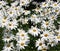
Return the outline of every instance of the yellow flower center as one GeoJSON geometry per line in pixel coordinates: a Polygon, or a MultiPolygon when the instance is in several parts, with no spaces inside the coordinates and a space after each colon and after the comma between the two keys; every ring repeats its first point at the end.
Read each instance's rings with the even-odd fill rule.
{"type": "Polygon", "coordinates": [[[46,6],[46,3],[42,4],[45,6],[46,6]]]}
{"type": "Polygon", "coordinates": [[[24,43],[22,41],[21,46],[24,46],[24,43]]]}
{"type": "Polygon", "coordinates": [[[55,42],[53,41],[50,43],[53,44],[55,42]]]}
{"type": "Polygon", "coordinates": [[[7,47],[10,47],[10,44],[7,44],[7,47]]]}
{"type": "Polygon", "coordinates": [[[60,10],[55,10],[55,12],[58,12],[60,10]]]}
{"type": "Polygon", "coordinates": [[[16,7],[15,10],[18,10],[16,7]]]}
{"type": "Polygon", "coordinates": [[[43,47],[43,51],[46,51],[48,49],[44,48],[43,47]]]}
{"type": "Polygon", "coordinates": [[[47,34],[43,35],[46,37],[49,35],[47,34]]]}
{"type": "Polygon", "coordinates": [[[49,25],[49,23],[50,22],[46,21],[46,25],[49,25]]]}
{"type": "Polygon", "coordinates": [[[54,16],[52,16],[52,19],[54,19],[54,16]]]}
{"type": "Polygon", "coordinates": [[[42,46],[42,43],[39,43],[39,46],[42,46]]]}
{"type": "Polygon", "coordinates": [[[33,32],[36,32],[35,28],[34,30],[33,28],[33,32]]]}
{"type": "Polygon", "coordinates": [[[25,34],[21,34],[22,38],[24,35],[25,34]]]}
{"type": "Polygon", "coordinates": [[[57,4],[54,4],[54,6],[57,6],[57,4]]]}
{"type": "Polygon", "coordinates": [[[22,3],[23,4],[24,4],[23,0],[22,3]]]}
{"type": "Polygon", "coordinates": [[[3,23],[5,23],[5,20],[3,20],[3,23]]]}
{"type": "Polygon", "coordinates": [[[2,4],[0,1],[0,6],[2,4]]]}
{"type": "Polygon", "coordinates": [[[60,39],[60,36],[57,36],[57,39],[60,39]]]}
{"type": "Polygon", "coordinates": [[[8,17],[4,17],[4,20],[8,19],[6,18],[8,17]]]}
{"type": "Polygon", "coordinates": [[[56,32],[56,34],[59,34],[59,32],[56,32]]]}
{"type": "Polygon", "coordinates": [[[12,12],[9,13],[12,14],[12,12]]]}
{"type": "Polygon", "coordinates": [[[12,26],[11,22],[10,24],[9,22],[9,26],[12,26]]]}

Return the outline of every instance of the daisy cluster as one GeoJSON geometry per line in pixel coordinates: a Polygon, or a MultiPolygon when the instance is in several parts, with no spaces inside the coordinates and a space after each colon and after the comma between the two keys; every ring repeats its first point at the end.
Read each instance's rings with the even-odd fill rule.
{"type": "Polygon", "coordinates": [[[60,22],[58,21],[60,14],[59,16],[60,12],[60,6],[59,8],[60,4],[59,2],[50,1],[50,0],[49,1],[47,0],[45,2],[37,3],[32,1],[34,0],[22,0],[18,1],[18,0],[10,3],[10,4],[5,1],[0,1],[0,27],[5,29],[3,31],[3,35],[2,39],[4,42],[4,46],[2,50],[3,51],[12,51],[10,50],[15,51],[19,51],[25,49],[29,47],[30,44],[31,46],[31,40],[33,44],[34,42],[34,46],[35,46],[34,48],[32,45],[33,50],[35,48],[37,49],[37,51],[41,50],[42,51],[46,51],[51,47],[56,46],[60,41],[60,22]],[[33,9],[24,9],[27,7],[31,8],[30,7],[29,3],[30,5],[32,3],[33,5],[37,5],[35,7],[37,8],[33,9]]]}

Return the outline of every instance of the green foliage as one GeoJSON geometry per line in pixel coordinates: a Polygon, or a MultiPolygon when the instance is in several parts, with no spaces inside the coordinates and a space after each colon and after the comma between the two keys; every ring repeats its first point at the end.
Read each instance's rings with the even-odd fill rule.
{"type": "Polygon", "coordinates": [[[2,39],[3,34],[3,30],[5,29],[1,28],[0,29],[0,51],[1,51],[4,45],[4,43],[2,39]]]}
{"type": "Polygon", "coordinates": [[[9,0],[5,0],[9,3],[13,2],[10,0],[9,0]]]}

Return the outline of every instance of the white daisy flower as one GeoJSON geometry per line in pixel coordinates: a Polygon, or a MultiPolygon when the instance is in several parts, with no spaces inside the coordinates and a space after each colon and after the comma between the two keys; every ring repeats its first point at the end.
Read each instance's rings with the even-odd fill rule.
{"type": "Polygon", "coordinates": [[[19,41],[18,41],[16,45],[18,49],[25,49],[25,46],[28,46],[28,41],[25,41],[21,40],[19,41]]]}
{"type": "Polygon", "coordinates": [[[16,38],[17,36],[17,41],[22,40],[29,40],[28,34],[23,30],[21,29],[22,30],[18,29],[19,31],[18,33],[17,31],[16,38]]]}
{"type": "Polygon", "coordinates": [[[14,7],[13,9],[17,15],[18,17],[20,14],[20,6],[16,6],[18,7],[14,7]]]}
{"type": "Polygon", "coordinates": [[[45,14],[45,15],[49,15],[51,12],[51,8],[46,8],[45,10],[44,8],[45,14]]]}
{"type": "Polygon", "coordinates": [[[31,16],[29,19],[34,22],[37,23],[41,22],[39,16],[39,15],[34,14],[32,15],[31,16]]]}
{"type": "Polygon", "coordinates": [[[26,5],[30,3],[32,1],[30,0],[20,0],[20,6],[26,5]]]}
{"type": "Polygon", "coordinates": [[[7,29],[12,29],[10,30],[17,28],[18,24],[17,25],[17,20],[15,19],[14,18],[11,22],[10,20],[6,26],[7,29]]]}
{"type": "Polygon", "coordinates": [[[36,7],[36,8],[32,10],[36,11],[36,13],[41,12],[42,8],[38,7],[36,7]]]}
{"type": "Polygon", "coordinates": [[[30,19],[21,17],[18,21],[22,22],[22,24],[28,24],[28,20],[30,19]]]}
{"type": "Polygon", "coordinates": [[[0,17],[1,19],[4,15],[4,14],[3,10],[0,10],[0,17]]]}
{"type": "Polygon", "coordinates": [[[0,1],[0,8],[1,8],[7,4],[8,3],[4,1],[0,1]]]}
{"type": "Polygon", "coordinates": [[[42,2],[40,6],[43,8],[46,7],[48,7],[48,3],[44,2],[42,2]]]}
{"type": "Polygon", "coordinates": [[[51,45],[51,47],[56,46],[54,45],[58,44],[58,41],[55,36],[51,36],[47,39],[49,39],[49,41],[48,45],[51,45]]]}
{"type": "Polygon", "coordinates": [[[16,12],[13,7],[10,7],[7,11],[8,16],[14,18],[16,18],[17,15],[16,12]]]}
{"type": "Polygon", "coordinates": [[[46,17],[46,16],[50,15],[51,11],[52,13],[51,8],[40,8],[42,9],[40,13],[40,16],[46,17]]]}
{"type": "Polygon", "coordinates": [[[3,39],[5,42],[8,42],[14,39],[14,35],[12,34],[6,34],[8,33],[4,34],[3,39]]]}
{"type": "Polygon", "coordinates": [[[48,46],[44,45],[42,45],[42,51],[47,51],[48,48],[49,50],[48,46]]]}
{"type": "Polygon", "coordinates": [[[60,35],[59,35],[55,37],[57,38],[56,39],[60,42],[60,35]]]}
{"type": "Polygon", "coordinates": [[[12,41],[11,43],[6,43],[4,46],[2,51],[9,51],[14,50],[11,48],[14,48],[12,41]]]}
{"type": "Polygon", "coordinates": [[[56,30],[55,29],[55,34],[60,35],[60,29],[56,30]]]}
{"type": "Polygon", "coordinates": [[[56,8],[52,11],[56,13],[56,15],[59,15],[60,11],[60,9],[58,8],[56,8]]]}
{"type": "Polygon", "coordinates": [[[36,28],[38,27],[33,27],[32,25],[31,29],[28,30],[28,34],[29,33],[34,36],[38,36],[39,32],[40,34],[40,29],[36,28]]]}
{"type": "Polygon", "coordinates": [[[37,40],[36,41],[36,47],[37,47],[41,46],[45,43],[43,39],[39,39],[37,40]]]}
{"type": "Polygon", "coordinates": [[[53,2],[55,3],[51,4],[51,7],[55,8],[59,7],[57,2],[53,2]]]}
{"type": "MultiPolygon", "coordinates": [[[[9,11],[12,10],[13,14],[12,13],[13,18],[15,15],[15,17],[20,16],[20,6],[11,6],[9,9],[9,11]]],[[[7,13],[10,14],[10,12],[7,13]]]]}
{"type": "Polygon", "coordinates": [[[53,14],[48,16],[50,17],[48,19],[52,20],[56,20],[57,19],[57,15],[53,14]]]}
{"type": "Polygon", "coordinates": [[[44,29],[49,28],[51,27],[49,26],[52,26],[54,22],[55,21],[49,20],[50,21],[45,21],[43,20],[41,24],[42,24],[41,27],[46,28],[44,29]]]}
{"type": "Polygon", "coordinates": [[[14,11],[10,10],[8,11],[7,12],[9,16],[9,17],[13,17],[14,15],[14,11]]]}
{"type": "Polygon", "coordinates": [[[46,16],[48,14],[45,12],[41,12],[40,16],[46,16]]]}
{"type": "Polygon", "coordinates": [[[16,1],[12,3],[11,2],[11,6],[17,6],[18,5],[18,1],[16,1]]]}
{"type": "Polygon", "coordinates": [[[38,47],[38,51],[40,50],[44,51],[42,50],[47,50],[48,48],[45,44],[44,40],[42,39],[38,39],[36,42],[36,47],[38,47]]]}
{"type": "Polygon", "coordinates": [[[43,30],[43,34],[39,35],[45,40],[47,40],[49,38],[50,34],[50,32],[45,30],[44,32],[43,30]]]}
{"type": "Polygon", "coordinates": [[[3,16],[0,21],[1,25],[1,27],[5,27],[8,23],[9,19],[8,21],[8,17],[4,16],[3,16]]]}
{"type": "Polygon", "coordinates": [[[30,14],[30,11],[28,10],[23,10],[24,15],[26,15],[30,14]]]}

